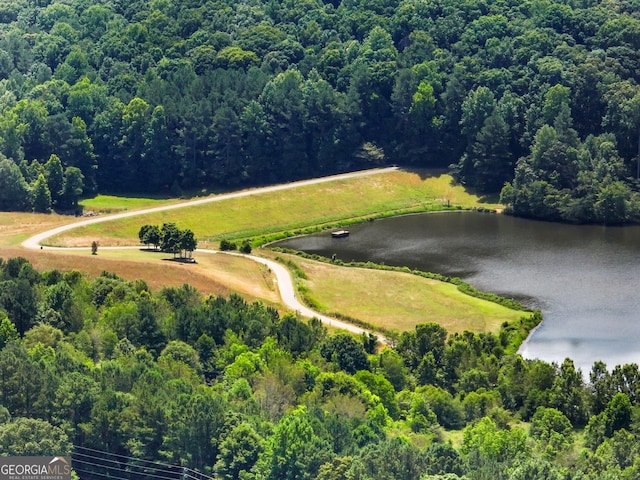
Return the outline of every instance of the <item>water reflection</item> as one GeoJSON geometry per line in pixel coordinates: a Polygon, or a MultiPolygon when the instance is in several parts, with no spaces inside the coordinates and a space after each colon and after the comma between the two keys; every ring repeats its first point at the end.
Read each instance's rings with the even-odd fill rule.
{"type": "Polygon", "coordinates": [[[524,356],[559,362],[570,356],[586,374],[595,360],[605,361],[610,368],[619,363],[640,362],[640,351],[636,348],[640,335],[638,282],[640,271],[640,226],[618,227],[580,226],[531,221],[500,215],[459,212],[450,213],[410,215],[372,222],[350,227],[350,237],[334,240],[326,233],[286,240],[278,245],[330,257],[333,253],[341,260],[370,261],[419,269],[462,278],[480,289],[517,299],[543,311],[545,322],[521,349],[524,356]]]}

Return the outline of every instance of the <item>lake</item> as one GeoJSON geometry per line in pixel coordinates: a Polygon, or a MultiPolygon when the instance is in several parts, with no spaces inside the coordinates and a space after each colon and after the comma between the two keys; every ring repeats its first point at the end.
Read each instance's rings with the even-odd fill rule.
{"type": "Polygon", "coordinates": [[[587,376],[594,361],[603,360],[611,370],[617,364],[640,363],[640,293],[640,226],[614,227],[568,225],[527,220],[499,214],[467,212],[445,212],[402,216],[351,226],[349,237],[334,238],[327,232],[281,241],[276,245],[330,257],[334,255],[344,261],[369,261],[413,268],[461,278],[479,289],[519,300],[527,306],[540,309],[544,317],[543,323],[521,347],[520,352],[525,358],[536,358],[559,363],[569,356],[587,376]]]}

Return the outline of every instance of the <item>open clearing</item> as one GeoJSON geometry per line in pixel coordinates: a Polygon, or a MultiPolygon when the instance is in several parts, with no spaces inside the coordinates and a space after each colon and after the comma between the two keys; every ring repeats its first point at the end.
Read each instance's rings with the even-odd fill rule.
{"type": "Polygon", "coordinates": [[[142,279],[154,290],[158,290],[165,286],[180,286],[186,283],[196,288],[204,295],[210,294],[227,296],[232,293],[238,293],[250,301],[260,301],[275,306],[279,303],[279,295],[274,285],[274,279],[268,268],[246,258],[223,255],[205,254],[198,255],[198,264],[185,264],[168,260],[171,256],[164,253],[139,250],[98,250],[98,255],[91,255],[90,249],[73,251],[37,251],[27,250],[17,247],[2,247],[0,251],[0,259],[21,256],[29,260],[35,268],[41,271],[56,269],[63,271],[79,270],[89,278],[94,278],[104,271],[112,272],[128,280],[142,279]]]}
{"type": "Polygon", "coordinates": [[[129,197],[114,195],[107,195],[101,194],[92,198],[84,199],[80,203],[85,213],[90,212],[103,214],[116,213],[129,210],[133,210],[152,207],[172,203],[176,203],[180,201],[179,199],[168,199],[140,197],[129,197]]]}
{"type": "Polygon", "coordinates": [[[498,332],[503,322],[517,320],[528,313],[511,309],[461,293],[455,285],[420,277],[406,273],[337,266],[332,264],[313,261],[291,255],[279,254],[297,264],[308,278],[298,281],[308,289],[315,302],[323,308],[326,314],[338,312],[347,316],[387,330],[405,331],[413,329],[418,323],[437,322],[451,333],[462,332],[466,330],[477,332],[485,331],[498,332]]]}
{"type": "Polygon", "coordinates": [[[0,212],[0,248],[19,245],[24,240],[35,233],[53,228],[58,226],[75,222],[77,218],[69,216],[65,216],[53,214],[45,214],[14,212],[0,212]]]}
{"type": "Polygon", "coordinates": [[[223,238],[232,239],[257,238],[267,235],[294,231],[319,224],[329,226],[340,222],[409,211],[424,211],[441,207],[447,203],[468,207],[480,206],[495,208],[497,204],[483,204],[478,197],[468,194],[462,187],[453,185],[451,177],[447,174],[396,170],[365,177],[350,178],[292,189],[227,200],[199,206],[150,214],[82,227],[47,240],[47,245],[64,246],[87,246],[94,240],[105,246],[130,245],[137,241],[137,234],[141,225],[174,222],[181,228],[193,230],[202,248],[217,248],[219,240],[223,238]]]}
{"type": "MultiPolygon", "coordinates": [[[[142,278],[154,289],[190,283],[204,294],[227,295],[234,293],[275,306],[281,302],[271,270],[246,258],[195,251],[198,264],[183,264],[166,260],[167,254],[130,249],[98,249],[98,255],[91,255],[89,246],[95,239],[101,246],[136,245],[139,226],[151,223],[176,222],[180,228],[191,228],[199,239],[199,249],[216,249],[220,238],[232,239],[256,237],[320,225],[327,226],[369,217],[438,209],[449,203],[467,208],[477,206],[496,208],[497,204],[482,204],[480,199],[453,185],[449,175],[396,170],[382,172],[368,177],[352,178],[223,200],[215,203],[141,215],[78,228],[46,240],[46,244],[83,247],[77,251],[23,250],[16,245],[28,236],[63,224],[76,222],[77,218],[52,215],[4,214],[0,218],[0,257],[25,256],[38,269],[80,270],[92,278],[107,270],[130,280],[142,278]]],[[[496,304],[464,295],[453,285],[402,273],[343,267],[292,257],[309,278],[300,283],[325,314],[340,314],[388,330],[406,331],[423,322],[438,322],[451,332],[472,331],[497,331],[502,323],[520,318],[525,313],[510,310],[496,304]]],[[[97,197],[92,204],[96,210],[116,212],[178,203],[139,198],[129,203],[122,197],[97,197]]],[[[274,252],[260,250],[259,255],[273,258],[274,252]]]]}

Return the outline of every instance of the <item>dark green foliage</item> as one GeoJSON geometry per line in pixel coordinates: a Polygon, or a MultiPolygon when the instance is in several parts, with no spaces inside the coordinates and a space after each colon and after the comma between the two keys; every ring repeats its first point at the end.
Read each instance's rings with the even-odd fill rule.
{"type": "Polygon", "coordinates": [[[509,478],[513,480],[562,480],[566,478],[562,468],[555,466],[547,461],[539,459],[529,459],[522,464],[516,467],[509,478]]]}
{"type": "Polygon", "coordinates": [[[202,297],[199,291],[193,287],[187,284],[184,284],[180,287],[165,287],[160,291],[160,295],[176,310],[185,307],[190,307],[194,308],[199,306],[202,301],[202,297]]]}
{"type": "Polygon", "coordinates": [[[180,252],[180,232],[177,227],[175,223],[164,223],[161,228],[161,232],[160,249],[164,252],[166,252],[174,254],[174,258],[177,253],[180,252]]]}
{"type": "Polygon", "coordinates": [[[44,166],[44,173],[50,193],[53,204],[57,205],[64,192],[64,174],[62,164],[60,159],[57,155],[52,154],[44,166]]]}
{"type": "Polygon", "coordinates": [[[319,339],[315,331],[307,324],[292,315],[284,315],[276,327],[278,342],[295,356],[300,355],[309,351],[316,345],[319,339]]]}
{"type": "Polygon", "coordinates": [[[250,471],[257,461],[259,456],[262,452],[263,446],[263,441],[250,425],[246,423],[242,423],[229,432],[221,443],[219,459],[214,467],[216,472],[223,480],[239,480],[241,477],[241,472],[246,472],[250,471]]]}
{"type": "Polygon", "coordinates": [[[251,243],[244,241],[239,250],[242,253],[246,254],[250,254],[252,250],[251,243]]]}
{"type": "Polygon", "coordinates": [[[32,186],[33,204],[33,211],[39,213],[47,213],[51,212],[52,198],[49,188],[43,174],[40,174],[32,186]]]}
{"type": "Polygon", "coordinates": [[[9,318],[14,324],[21,335],[25,333],[36,321],[37,305],[36,293],[32,285],[26,280],[22,279],[16,280],[7,280],[0,282],[0,309],[4,310],[9,318]]]}
{"type": "Polygon", "coordinates": [[[171,454],[168,460],[177,463],[180,458],[189,459],[190,464],[200,470],[204,470],[215,464],[219,451],[218,443],[213,440],[220,437],[225,428],[226,414],[229,410],[225,400],[223,396],[205,388],[201,388],[193,393],[180,395],[173,403],[175,407],[169,414],[170,416],[165,424],[167,431],[166,437],[163,441],[171,454]]]}
{"type": "Polygon", "coordinates": [[[0,423],[0,443],[6,455],[17,456],[66,455],[70,455],[72,450],[72,444],[62,428],[51,424],[44,420],[28,418],[17,418],[5,423],[0,423]]]}
{"type": "Polygon", "coordinates": [[[368,370],[370,367],[369,361],[362,344],[356,340],[351,335],[344,333],[340,333],[330,337],[321,345],[320,350],[321,355],[328,361],[336,362],[340,369],[352,374],[360,370],[368,370]]]}
{"type": "Polygon", "coordinates": [[[18,166],[10,159],[4,158],[0,158],[0,210],[5,211],[25,211],[31,209],[32,202],[29,188],[18,166]]]}
{"type": "Polygon", "coordinates": [[[398,343],[397,348],[399,352],[405,360],[405,363],[411,368],[417,368],[422,363],[425,356],[430,353],[434,368],[439,366],[442,362],[447,334],[446,330],[438,324],[432,323],[416,325],[415,332],[403,332],[398,343]]]}
{"type": "Polygon", "coordinates": [[[140,242],[147,245],[147,247],[152,244],[156,250],[159,246],[161,241],[161,235],[160,228],[156,225],[144,225],[139,229],[138,235],[140,242]]]}
{"type": "Polygon", "coordinates": [[[439,474],[445,474],[450,473],[458,475],[463,475],[464,471],[464,464],[458,452],[449,444],[433,443],[425,450],[425,462],[427,466],[427,473],[434,475],[439,474]]]}
{"type": "Polygon", "coordinates": [[[157,305],[145,295],[141,295],[137,303],[137,319],[133,326],[129,332],[128,338],[134,345],[143,347],[155,356],[158,356],[166,344],[166,338],[159,325],[158,318],[157,305]]]}
{"type": "Polygon", "coordinates": [[[459,403],[449,392],[437,387],[429,385],[430,386],[420,387],[415,392],[425,397],[427,403],[436,416],[439,424],[448,429],[459,429],[464,425],[462,408],[459,403]]]}
{"type": "Polygon", "coordinates": [[[190,229],[182,230],[177,227],[175,223],[165,223],[160,227],[153,225],[143,225],[139,230],[138,235],[141,242],[147,244],[154,244],[155,249],[159,245],[161,251],[173,254],[175,259],[178,254],[180,259],[185,259],[192,260],[192,253],[197,247],[197,241],[193,233],[190,229]]]}
{"type": "Polygon", "coordinates": [[[573,426],[583,426],[587,423],[588,418],[584,385],[581,372],[576,371],[572,360],[566,358],[560,367],[559,374],[557,375],[552,389],[551,398],[552,405],[559,410],[569,419],[573,426]]]}
{"type": "Polygon", "coordinates": [[[57,388],[53,404],[54,412],[54,416],[57,422],[68,422],[75,430],[79,434],[77,429],[79,424],[89,421],[92,407],[99,396],[100,390],[99,386],[95,380],[89,376],[79,372],[72,372],[64,376],[57,388]]]}
{"type": "Polygon", "coordinates": [[[221,251],[232,251],[237,249],[237,244],[224,239],[220,241],[220,247],[219,247],[221,251]]]}
{"type": "Polygon", "coordinates": [[[409,371],[405,366],[402,358],[395,349],[384,349],[378,357],[378,363],[377,367],[385,377],[393,386],[395,390],[399,392],[405,388],[407,384],[409,371]]]}
{"type": "Polygon", "coordinates": [[[628,430],[630,428],[632,416],[632,406],[628,396],[623,393],[617,393],[608,404],[604,412],[605,420],[606,418],[605,429],[605,436],[612,436],[614,432],[623,428],[628,430]]]}
{"type": "Polygon", "coordinates": [[[451,168],[457,180],[482,193],[496,193],[508,182],[503,197],[515,214],[579,222],[620,223],[637,218],[636,185],[629,179],[638,175],[639,111],[637,22],[629,5],[555,1],[533,6],[507,2],[488,6],[466,2],[310,2],[258,1],[246,8],[219,1],[206,6],[193,2],[180,2],[170,7],[150,2],[108,5],[92,0],[76,5],[11,3],[1,9],[0,76],[5,82],[0,120],[0,152],[8,159],[2,176],[12,188],[0,188],[0,209],[31,210],[34,206],[29,187],[43,172],[55,209],[76,210],[79,195],[98,190],[178,194],[206,187],[252,185],[320,175],[385,163],[451,168]],[[599,172],[584,150],[589,138],[611,135],[611,150],[599,160],[618,164],[622,168],[599,172]],[[538,153],[538,133],[547,127],[562,132],[558,142],[538,153]]]}
{"type": "MultiPolygon", "coordinates": [[[[193,347],[186,343],[178,340],[171,340],[162,351],[161,354],[163,359],[170,359],[181,362],[197,371],[201,368],[198,356],[198,353],[193,347]]],[[[207,358],[206,354],[204,358],[207,358]]]]}
{"type": "Polygon", "coordinates": [[[309,480],[314,478],[319,469],[330,457],[330,448],[326,441],[320,437],[314,428],[318,426],[301,407],[291,414],[282,418],[275,427],[273,435],[268,443],[266,458],[266,478],[270,480],[289,479],[309,480]]]}
{"type": "Polygon", "coordinates": [[[43,292],[40,309],[43,318],[49,311],[56,313],[48,318],[56,320],[47,322],[53,326],[60,329],[66,333],[71,332],[78,332],[82,328],[83,322],[82,315],[75,301],[73,292],[70,286],[65,282],[60,282],[46,288],[43,292]]]}
{"type": "Polygon", "coordinates": [[[0,263],[0,265],[2,268],[2,279],[18,279],[20,276],[24,268],[29,268],[33,269],[29,263],[28,260],[23,257],[12,257],[5,261],[0,263]]]}
{"type": "Polygon", "coordinates": [[[64,176],[64,186],[63,193],[60,200],[60,203],[63,208],[76,209],[80,198],[84,191],[84,180],[86,179],[79,168],[70,166],[65,169],[64,176]]]}
{"type": "Polygon", "coordinates": [[[117,290],[117,294],[122,298],[126,295],[127,287],[125,282],[115,275],[107,272],[102,272],[100,276],[95,279],[91,287],[92,299],[93,303],[98,306],[102,306],[107,300],[108,295],[117,290]]]}
{"type": "Polygon", "coordinates": [[[614,436],[617,431],[622,429],[629,430],[631,426],[632,412],[632,406],[628,396],[623,393],[616,393],[606,406],[605,410],[599,414],[591,417],[585,429],[585,440],[587,445],[595,450],[603,441],[614,436]]]}
{"type": "Polygon", "coordinates": [[[419,480],[425,469],[425,460],[417,448],[402,438],[394,438],[375,445],[367,446],[354,461],[349,471],[356,478],[396,479],[409,480],[419,480]]]}
{"type": "Polygon", "coordinates": [[[1,401],[13,417],[22,416],[26,417],[43,418],[50,414],[51,401],[56,382],[53,371],[44,368],[42,364],[30,356],[23,343],[9,342],[0,352],[0,396],[1,401]]]}
{"type": "MultiPolygon", "coordinates": [[[[473,479],[568,478],[568,468],[581,478],[636,478],[638,450],[637,411],[639,375],[637,365],[618,366],[609,372],[603,364],[595,364],[587,386],[569,359],[558,366],[500,351],[522,325],[504,325],[501,334],[448,334],[436,324],[421,325],[401,337],[397,348],[367,355],[359,337],[343,333],[329,335],[317,319],[306,323],[291,314],[281,316],[272,307],[246,301],[239,296],[203,298],[192,286],[168,287],[154,294],[143,281],[129,282],[105,272],[90,283],[77,272],[36,272],[24,257],[0,261],[3,294],[21,288],[32,293],[34,310],[23,318],[22,330],[15,326],[11,314],[25,314],[23,301],[0,308],[0,447],[12,454],[38,454],[75,445],[119,455],[122,469],[134,469],[134,458],[184,465],[224,478],[392,479],[465,478],[473,479]],[[460,448],[443,442],[443,430],[464,428],[460,448]],[[584,426],[584,442],[573,442],[575,428],[584,426]],[[520,427],[520,419],[531,423],[528,431],[520,427]]],[[[101,467],[84,465],[98,475],[101,467]]]]}

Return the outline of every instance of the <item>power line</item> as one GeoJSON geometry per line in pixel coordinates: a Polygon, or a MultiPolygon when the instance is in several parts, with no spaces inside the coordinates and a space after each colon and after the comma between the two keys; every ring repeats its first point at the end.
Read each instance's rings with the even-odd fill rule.
{"type": "MultiPolygon", "coordinates": [[[[147,468],[152,470],[161,471],[170,471],[176,468],[182,468],[177,466],[171,465],[166,465],[159,463],[149,461],[142,459],[137,459],[133,457],[121,457],[129,460],[133,460],[137,463],[128,463],[128,464],[137,466],[141,468],[147,468]],[[152,465],[159,465],[164,468],[159,468],[155,466],[145,466],[140,463],[149,463],[152,465]]],[[[76,452],[76,455],[93,459],[96,459],[107,462],[115,463],[119,465],[126,462],[121,461],[110,458],[106,458],[102,456],[91,455],[86,453],[76,452]]],[[[117,456],[108,452],[107,452],[103,452],[109,456],[117,456]]]]}
{"type": "MultiPolygon", "coordinates": [[[[113,480],[129,480],[131,479],[120,477],[118,477],[110,474],[106,474],[94,471],[89,471],[77,468],[76,466],[73,466],[73,469],[76,473],[80,474],[95,475],[109,478],[113,480]]],[[[82,476],[79,477],[82,478],[82,476]]]]}
{"type": "MultiPolygon", "coordinates": [[[[145,470],[141,472],[137,472],[129,470],[126,470],[127,473],[140,474],[146,477],[155,478],[165,480],[175,480],[181,476],[177,471],[177,475],[167,476],[155,475],[145,470]]],[[[74,464],[79,462],[85,465],[104,468],[118,468],[117,466],[108,467],[103,464],[91,462],[83,460],[79,460],[75,457],[74,464]]],[[[140,468],[147,468],[149,467],[141,467],[137,465],[133,464],[127,464],[127,467],[140,468]]],[[[103,460],[98,457],[90,457],[88,458],[99,460],[103,460]]],[[[156,470],[158,469],[150,468],[148,470],[156,470]]],[[[85,456],[83,454],[78,455],[85,456]]]]}
{"type": "Polygon", "coordinates": [[[156,465],[161,465],[166,467],[175,468],[183,468],[180,466],[167,464],[160,462],[152,461],[144,459],[137,457],[128,456],[111,452],[104,451],[82,446],[74,445],[73,448],[76,449],[80,449],[89,451],[101,454],[105,454],[110,456],[122,458],[130,460],[134,460],[145,463],[150,463],[156,465]]]}
{"type": "Polygon", "coordinates": [[[94,475],[100,477],[105,477],[115,480],[136,480],[141,478],[159,480],[213,480],[213,478],[203,473],[184,466],[163,463],[125,455],[74,445],[72,456],[75,470],[87,477],[94,475]]]}
{"type": "MultiPolygon", "coordinates": [[[[154,465],[158,465],[166,467],[170,469],[180,469],[189,471],[203,478],[207,479],[211,479],[213,478],[203,473],[184,466],[162,463],[163,462],[152,461],[137,457],[128,456],[111,452],[104,451],[76,445],[74,445],[74,449],[79,449],[113,457],[117,457],[123,459],[130,460],[134,460],[137,462],[145,463],[149,463],[154,465]]],[[[118,460],[114,460],[108,459],[108,461],[119,462],[118,460]]]]}

